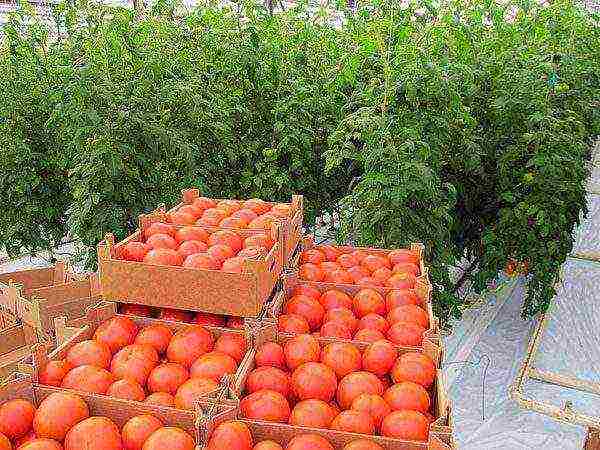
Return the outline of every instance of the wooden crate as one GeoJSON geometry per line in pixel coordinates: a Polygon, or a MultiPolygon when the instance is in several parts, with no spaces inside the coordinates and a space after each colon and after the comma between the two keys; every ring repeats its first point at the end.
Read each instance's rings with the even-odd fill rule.
{"type": "MultiPolygon", "coordinates": [[[[230,406],[215,405],[214,402],[207,402],[199,401],[198,406],[198,412],[184,411],[158,406],[92,394],[76,392],[87,404],[90,412],[90,416],[103,416],[109,418],[121,429],[128,420],[139,415],[149,414],[161,420],[165,426],[179,427],[192,435],[198,443],[199,438],[198,433],[199,427],[197,418],[204,409],[216,415],[222,414],[226,411],[231,410],[230,406]]],[[[61,392],[62,389],[45,386],[41,386],[34,383],[30,376],[16,373],[0,385],[0,405],[6,401],[17,399],[25,399],[30,401],[37,407],[47,397],[56,392],[61,392]]]]}
{"type": "MultiPolygon", "coordinates": [[[[286,269],[290,267],[293,261],[293,257],[297,251],[302,238],[303,226],[303,196],[297,195],[293,195],[290,203],[284,203],[291,207],[291,217],[288,219],[281,220],[282,230],[284,243],[283,250],[283,264],[286,269]]],[[[201,196],[199,189],[186,189],[182,191],[182,201],[168,212],[174,212],[182,206],[187,204],[191,204],[195,200],[201,196]]],[[[224,199],[212,199],[218,202],[224,199]]],[[[273,204],[276,202],[268,202],[267,203],[273,204]]]]}
{"type": "MultiPolygon", "coordinates": [[[[58,322],[57,336],[61,336],[60,343],[55,350],[50,351],[47,344],[38,344],[33,347],[30,368],[23,367],[33,379],[34,384],[38,384],[40,371],[45,367],[48,361],[64,359],[69,351],[75,344],[93,338],[95,331],[100,324],[113,317],[118,316],[115,303],[105,302],[87,310],[86,323],[82,328],[67,326],[61,329],[64,322],[58,322]]],[[[153,324],[159,323],[167,326],[175,333],[180,330],[192,328],[196,325],[191,324],[131,316],[126,316],[141,328],[153,324]]],[[[247,366],[246,359],[250,357],[249,349],[239,365],[237,373],[231,377],[232,381],[229,381],[210,395],[216,398],[221,396],[226,384],[237,384],[237,380],[242,374],[242,367],[247,366]]],[[[216,338],[225,333],[245,334],[245,330],[236,330],[204,326],[216,338]]],[[[246,340],[250,349],[251,338],[246,334],[246,340]]]]}
{"type": "MultiPolygon", "coordinates": [[[[131,241],[141,240],[144,230],[153,223],[161,220],[165,212],[157,211],[151,214],[140,217],[140,229],[121,242],[116,244],[113,236],[109,234],[98,246],[98,259],[100,283],[104,299],[124,303],[131,303],[156,307],[178,309],[244,317],[257,317],[271,294],[282,270],[281,251],[280,226],[274,225],[271,231],[275,244],[265,258],[257,260],[246,260],[243,273],[236,273],[171,266],[158,266],[118,259],[124,246],[131,241]]],[[[236,230],[243,238],[265,232],[253,230],[236,230]]],[[[211,232],[217,229],[202,227],[211,232]]]]}

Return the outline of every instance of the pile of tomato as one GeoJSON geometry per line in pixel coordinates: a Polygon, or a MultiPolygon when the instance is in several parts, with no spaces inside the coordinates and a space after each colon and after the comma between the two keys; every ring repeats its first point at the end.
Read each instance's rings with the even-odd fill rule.
{"type": "Polygon", "coordinates": [[[278,326],[280,331],[293,334],[312,333],[317,336],[344,339],[352,339],[363,342],[372,342],[386,338],[394,344],[402,346],[420,346],[425,332],[430,326],[428,314],[422,307],[422,301],[414,291],[406,289],[388,290],[385,295],[372,288],[362,288],[352,296],[340,289],[327,289],[322,292],[312,286],[300,283],[291,291],[291,296],[284,305],[283,314],[278,319],[278,326]]]}
{"type": "Polygon", "coordinates": [[[48,395],[36,408],[33,403],[25,399],[12,399],[0,405],[0,450],[162,450],[166,449],[187,450],[195,450],[195,439],[187,432],[177,427],[165,426],[162,421],[151,415],[140,415],[132,418],[120,429],[111,418],[102,416],[93,416],[85,401],[78,395],[67,392],[59,392],[48,395]]]}
{"type": "Polygon", "coordinates": [[[71,346],[63,360],[52,360],[39,372],[39,382],[43,384],[162,406],[166,406],[193,411],[195,402],[203,395],[215,392],[219,387],[218,383],[224,375],[235,373],[247,350],[246,340],[241,333],[224,333],[217,338],[202,326],[192,325],[175,332],[166,325],[158,323],[139,328],[129,317],[115,316],[100,325],[96,330],[93,339],[81,341],[71,346]]]}

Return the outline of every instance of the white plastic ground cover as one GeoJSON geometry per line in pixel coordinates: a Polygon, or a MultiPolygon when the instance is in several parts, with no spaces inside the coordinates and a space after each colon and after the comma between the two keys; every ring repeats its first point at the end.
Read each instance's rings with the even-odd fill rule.
{"type": "MultiPolygon", "coordinates": [[[[504,297],[499,310],[485,330],[481,333],[468,358],[471,363],[463,365],[449,391],[452,403],[455,439],[460,450],[579,450],[583,448],[587,433],[584,427],[558,422],[549,417],[523,409],[509,397],[509,388],[516,376],[525,357],[529,340],[537,321],[522,319],[520,313],[526,285],[522,279],[518,279],[514,288],[504,297]],[[489,365],[484,364],[489,357],[489,365]]],[[[451,335],[445,339],[445,343],[452,343],[455,338],[451,335]]],[[[452,354],[445,358],[445,363],[451,361],[452,354]]],[[[452,348],[460,348],[452,344],[452,348]]]]}
{"type": "Polygon", "coordinates": [[[546,316],[546,323],[539,337],[539,347],[532,359],[532,368],[554,376],[564,377],[568,384],[579,383],[579,388],[571,388],[529,378],[524,385],[523,394],[531,400],[548,403],[561,408],[569,401],[574,412],[588,416],[600,422],[600,263],[596,262],[569,258],[563,268],[563,281],[546,316]]]}

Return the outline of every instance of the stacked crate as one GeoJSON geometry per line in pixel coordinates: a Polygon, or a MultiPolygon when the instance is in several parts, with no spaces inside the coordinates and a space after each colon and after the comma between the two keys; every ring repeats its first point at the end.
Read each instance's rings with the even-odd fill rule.
{"type": "MultiPolygon", "coordinates": [[[[358,439],[370,440],[386,450],[454,449],[450,421],[450,409],[441,377],[442,348],[437,321],[431,309],[431,287],[422,256],[422,245],[416,244],[405,250],[417,260],[418,271],[409,290],[417,297],[428,325],[415,345],[394,344],[397,354],[416,353],[426,355],[435,365],[437,372],[429,391],[431,398],[431,422],[428,440],[413,441],[316,428],[311,428],[246,418],[241,405],[247,394],[246,383],[255,366],[255,355],[262,344],[272,342],[283,346],[297,337],[279,323],[287,310],[289,300],[299,286],[309,287],[320,293],[336,289],[352,298],[362,289],[371,289],[383,298],[396,289],[392,286],[366,284],[365,280],[356,280],[309,279],[302,268],[310,251],[319,249],[310,238],[302,235],[303,213],[301,196],[294,196],[290,204],[266,203],[269,209],[276,207],[279,214],[264,223],[259,221],[248,227],[241,220],[227,220],[204,209],[193,210],[196,205],[236,205],[242,201],[206,199],[196,189],[182,191],[181,202],[172,208],[159,207],[151,213],[140,217],[138,231],[119,243],[110,234],[98,246],[98,267],[99,292],[104,302],[87,309],[86,317],[55,322],[55,313],[43,318],[44,323],[59,323],[55,332],[59,345],[55,348],[43,342],[33,348],[31,357],[21,369],[27,376],[23,385],[45,397],[47,391],[62,392],[70,388],[43,385],[43,372],[51,361],[59,362],[69,358],[69,352],[83,342],[93,341],[105,324],[126,319],[136,325],[136,334],[147,327],[164,326],[175,336],[202,326],[216,343],[220,338],[233,336],[246,342],[233,370],[196,398],[193,408],[183,408],[180,403],[149,407],[144,399],[125,399],[106,394],[106,390],[80,394],[93,405],[101,404],[103,409],[127,411],[114,420],[122,427],[124,417],[129,418],[141,411],[156,412],[168,423],[194,432],[198,449],[209,448],[213,430],[226,421],[237,420],[246,425],[256,441],[266,438],[276,441],[284,448],[292,438],[308,433],[323,437],[337,450],[358,439]],[[259,235],[267,235],[272,245],[269,249],[245,259],[238,270],[232,271],[202,268],[150,264],[142,258],[134,260],[128,257],[128,244],[135,242],[144,247],[149,235],[148,230],[165,225],[175,232],[185,227],[202,227],[209,235],[225,230],[235,233],[243,240],[259,235]]],[[[331,343],[346,342],[363,352],[370,344],[354,337],[320,336],[317,332],[316,339],[322,348],[331,343]]],[[[359,250],[365,254],[387,257],[389,250],[341,247],[334,250],[345,254],[359,250]]],[[[161,362],[167,358],[166,354],[160,354],[161,362]]]]}

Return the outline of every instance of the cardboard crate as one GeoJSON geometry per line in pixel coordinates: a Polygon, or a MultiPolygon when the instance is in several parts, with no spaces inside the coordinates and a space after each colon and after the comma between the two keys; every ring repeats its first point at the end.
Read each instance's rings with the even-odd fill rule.
{"type": "MultiPolygon", "coordinates": [[[[277,292],[269,312],[270,317],[275,318],[279,317],[282,313],[285,302],[289,299],[294,288],[299,285],[309,286],[322,292],[332,289],[343,291],[352,297],[361,290],[367,288],[363,286],[314,282],[299,280],[295,274],[288,274],[283,277],[283,285],[281,290],[277,292]]],[[[440,340],[439,320],[434,316],[431,299],[431,286],[422,280],[418,280],[416,285],[414,291],[422,300],[422,307],[427,313],[429,320],[430,328],[424,333],[424,341],[428,341],[433,345],[439,346],[440,340]]],[[[372,289],[380,293],[385,297],[390,292],[396,289],[385,287],[372,286],[367,289],[372,289]]]]}
{"type": "MultiPolygon", "coordinates": [[[[81,328],[67,327],[62,330],[57,330],[57,335],[63,336],[55,350],[50,351],[47,344],[36,344],[32,350],[32,359],[29,368],[24,367],[20,368],[31,376],[34,384],[38,384],[39,373],[50,360],[60,360],[65,358],[69,350],[76,344],[85,340],[92,339],[96,329],[101,323],[115,316],[118,316],[115,303],[106,302],[89,309],[87,313],[86,324],[81,328]]],[[[158,323],[168,326],[174,333],[180,330],[195,327],[191,324],[131,316],[127,316],[137,324],[140,329],[145,326],[158,323]]],[[[206,326],[205,328],[216,338],[225,333],[233,333],[245,335],[245,331],[206,326]]],[[[237,378],[242,376],[242,367],[247,366],[246,360],[250,354],[249,349],[239,365],[237,373],[231,377],[232,381],[227,383],[237,383],[237,378]]],[[[224,388],[223,385],[209,396],[220,397],[224,388]]],[[[246,338],[249,348],[252,344],[251,338],[246,334],[246,338]]],[[[223,400],[227,404],[227,399],[223,400]]]]}
{"type": "MultiPolygon", "coordinates": [[[[200,428],[197,417],[199,413],[158,406],[92,394],[76,392],[87,403],[91,416],[103,416],[110,419],[121,429],[126,422],[135,416],[149,414],[161,420],[165,426],[177,427],[183,429],[189,433],[198,441],[198,432],[200,428]]],[[[13,399],[25,399],[30,401],[37,407],[47,396],[62,391],[58,388],[36,385],[29,375],[23,374],[13,374],[10,378],[0,385],[0,404],[13,399]]],[[[222,414],[232,407],[216,405],[212,402],[208,403],[201,400],[198,404],[198,411],[209,410],[214,414],[222,414]]]]}
{"type": "Polygon", "coordinates": [[[40,337],[53,337],[54,325],[54,319],[58,317],[66,317],[68,321],[84,317],[86,308],[100,301],[101,296],[97,274],[77,276],[63,263],[58,263],[54,268],[38,269],[9,273],[0,275],[0,309],[8,311],[24,324],[36,330],[40,337]]]}
{"type": "MultiPolygon", "coordinates": [[[[155,222],[163,221],[164,212],[156,211],[154,213],[140,217],[140,229],[117,245],[113,235],[109,234],[98,246],[98,259],[100,283],[104,299],[124,303],[131,303],[156,307],[178,309],[244,317],[258,317],[264,304],[272,293],[282,269],[281,254],[281,232],[279,226],[274,225],[271,231],[275,244],[264,258],[257,260],[246,260],[243,272],[238,273],[188,268],[176,266],[159,266],[119,259],[122,249],[131,241],[140,241],[146,228],[155,222]]],[[[248,230],[236,230],[242,237],[264,233],[264,231],[248,230]]],[[[216,231],[216,228],[203,227],[209,232],[216,231]]]]}
{"type": "MultiPolygon", "coordinates": [[[[290,206],[292,211],[290,219],[281,220],[282,229],[284,244],[283,249],[283,265],[286,269],[291,267],[292,261],[302,239],[303,225],[303,196],[297,195],[293,195],[290,203],[283,203],[290,206]]],[[[179,204],[169,210],[170,213],[174,212],[184,205],[193,203],[193,201],[201,196],[199,189],[186,189],[182,191],[182,198],[179,204]]],[[[225,199],[212,199],[218,202],[225,199]]],[[[277,202],[266,202],[272,204],[277,202]]]]}
{"type": "MultiPolygon", "coordinates": [[[[441,368],[442,352],[437,352],[435,348],[429,348],[425,346],[421,351],[434,360],[438,369],[435,383],[431,389],[433,405],[436,419],[430,426],[430,436],[428,442],[407,441],[379,436],[375,436],[344,432],[328,429],[301,427],[277,423],[242,418],[238,406],[210,415],[206,414],[206,420],[200,422],[200,444],[206,446],[211,433],[220,423],[230,420],[239,420],[246,424],[252,432],[255,439],[255,444],[260,440],[272,439],[284,446],[295,436],[306,433],[317,434],[329,440],[336,450],[342,450],[345,445],[355,440],[362,439],[369,439],[379,444],[384,450],[452,450],[456,449],[452,434],[451,406],[443,382],[443,374],[441,368]]],[[[231,397],[241,398],[244,391],[247,376],[254,368],[254,358],[256,346],[244,360],[242,376],[235,379],[229,388],[231,397]]],[[[264,342],[272,341],[283,344],[292,336],[280,334],[270,339],[263,333],[264,342]]],[[[368,344],[353,343],[362,351],[366,348],[368,344]]],[[[321,345],[334,341],[330,339],[318,339],[321,345]]],[[[415,350],[405,348],[401,353],[415,350]]],[[[263,342],[257,341],[257,346],[263,342]]]]}
{"type": "MultiPolygon", "coordinates": [[[[412,243],[408,249],[416,253],[419,258],[419,266],[420,274],[417,280],[424,284],[430,285],[428,273],[428,269],[425,265],[423,259],[424,245],[420,243],[412,243]]],[[[299,268],[301,255],[304,250],[308,250],[319,247],[319,246],[314,243],[314,238],[312,235],[308,235],[302,240],[301,245],[295,255],[293,262],[287,272],[288,273],[295,273],[299,268]]],[[[363,247],[339,246],[334,245],[333,247],[340,249],[342,252],[347,253],[357,250],[361,250],[367,253],[386,257],[390,252],[399,249],[386,249],[363,247]]]]}

